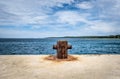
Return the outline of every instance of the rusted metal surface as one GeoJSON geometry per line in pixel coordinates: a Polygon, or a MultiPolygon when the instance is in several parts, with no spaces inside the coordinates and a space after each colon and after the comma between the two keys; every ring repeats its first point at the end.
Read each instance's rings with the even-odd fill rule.
{"type": "Polygon", "coordinates": [[[53,49],[56,49],[57,51],[57,58],[62,59],[64,59],[68,57],[67,49],[68,51],[68,49],[72,49],[72,46],[67,44],[69,43],[66,41],[59,41],[58,40],[57,45],[53,45],[53,49]]]}

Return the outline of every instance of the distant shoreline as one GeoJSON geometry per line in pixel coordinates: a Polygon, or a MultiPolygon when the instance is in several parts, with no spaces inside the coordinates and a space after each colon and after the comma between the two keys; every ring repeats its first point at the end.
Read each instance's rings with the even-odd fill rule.
{"type": "Polygon", "coordinates": [[[58,37],[47,37],[50,38],[116,38],[120,39],[120,35],[112,35],[108,36],[70,36],[58,37]]]}

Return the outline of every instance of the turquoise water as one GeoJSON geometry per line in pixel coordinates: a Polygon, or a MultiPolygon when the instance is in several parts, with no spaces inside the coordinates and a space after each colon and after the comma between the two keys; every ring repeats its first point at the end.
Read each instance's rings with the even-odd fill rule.
{"type": "Polygon", "coordinates": [[[71,54],[120,54],[120,39],[103,39],[87,38],[46,38],[42,39],[0,39],[0,55],[13,55],[15,54],[20,55],[27,54],[25,55],[29,54],[32,55],[36,54],[34,55],[43,54],[56,54],[56,50],[53,50],[52,48],[55,43],[56,45],[57,40],[66,40],[68,41],[71,46],[72,44],[72,49],[71,49],[67,51],[71,54]]]}

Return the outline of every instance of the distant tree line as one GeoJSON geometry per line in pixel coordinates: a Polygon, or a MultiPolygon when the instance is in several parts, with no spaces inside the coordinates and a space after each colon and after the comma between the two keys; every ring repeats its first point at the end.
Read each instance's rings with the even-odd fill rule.
{"type": "Polygon", "coordinates": [[[120,38],[120,35],[111,35],[108,37],[116,38],[120,38]]]}
{"type": "Polygon", "coordinates": [[[120,35],[110,35],[108,36],[65,36],[65,38],[120,38],[120,35]]]}

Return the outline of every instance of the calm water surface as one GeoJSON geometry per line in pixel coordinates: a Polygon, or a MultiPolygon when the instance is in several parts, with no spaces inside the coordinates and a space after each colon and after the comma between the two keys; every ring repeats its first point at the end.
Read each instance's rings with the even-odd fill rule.
{"type": "Polygon", "coordinates": [[[46,38],[42,39],[0,39],[0,55],[10,55],[19,54],[17,55],[30,54],[56,54],[56,50],[53,50],[52,48],[53,44],[56,44],[57,40],[66,40],[68,41],[70,45],[72,45],[73,48],[70,50],[69,51],[70,54],[120,54],[120,39],[96,39],[90,38],[92,39],[88,38],[46,38]]]}

